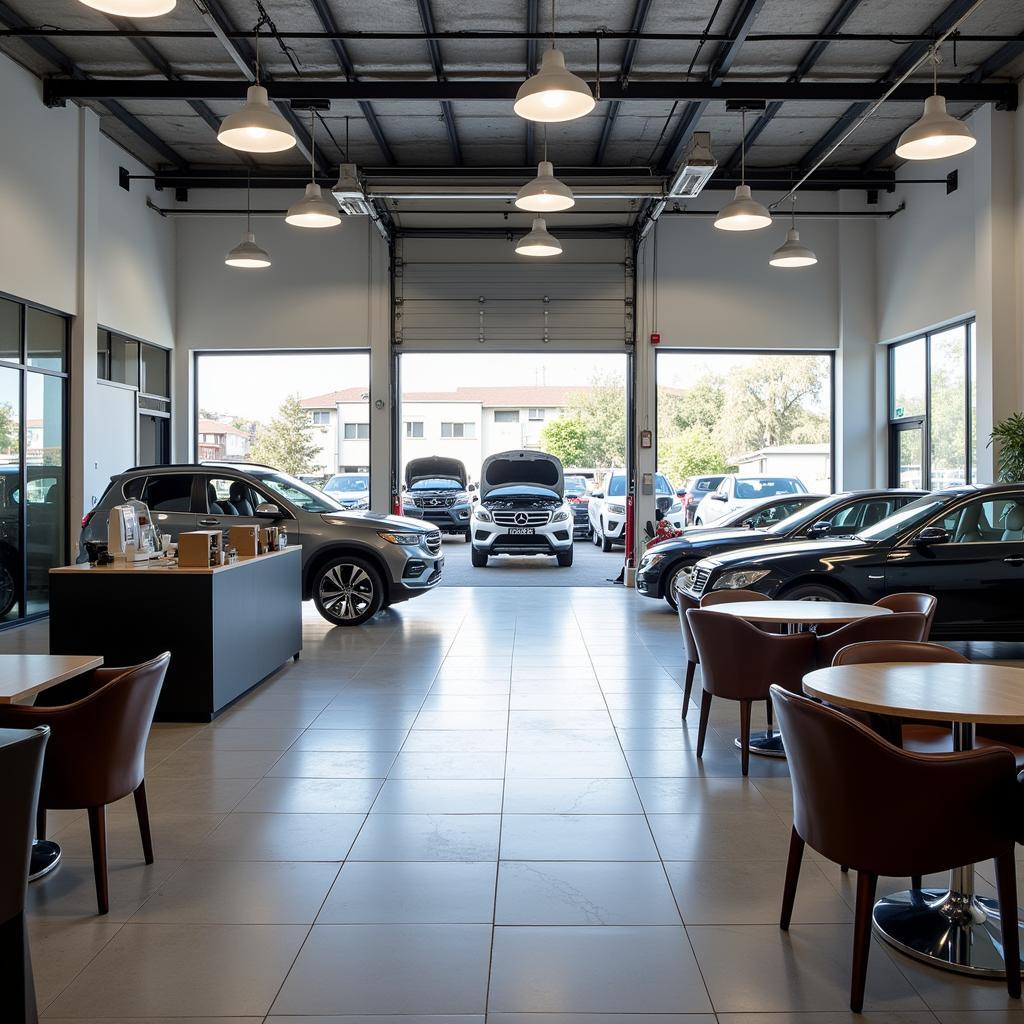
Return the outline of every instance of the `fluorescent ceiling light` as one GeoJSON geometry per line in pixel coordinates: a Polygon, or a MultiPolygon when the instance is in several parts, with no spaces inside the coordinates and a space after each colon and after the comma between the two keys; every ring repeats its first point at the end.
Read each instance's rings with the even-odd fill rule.
{"type": "Polygon", "coordinates": [[[232,267],[245,268],[265,268],[271,266],[271,259],[268,253],[255,243],[253,231],[249,230],[245,235],[243,241],[230,250],[225,259],[225,264],[232,267]]]}
{"type": "Polygon", "coordinates": [[[544,218],[538,217],[533,219],[531,231],[520,239],[516,246],[516,253],[529,256],[546,256],[557,255],[562,252],[562,246],[555,237],[548,232],[544,218]]]}
{"type": "Polygon", "coordinates": [[[566,69],[564,54],[555,47],[543,52],[540,69],[519,88],[514,105],[514,113],[527,120],[542,122],[559,122],[573,120],[586,115],[594,109],[595,101],[588,85],[580,78],[566,69]]]}
{"type": "Polygon", "coordinates": [[[267,153],[287,150],[296,144],[295,132],[288,121],[278,112],[270,108],[267,90],[258,83],[248,87],[246,101],[242,109],[227,116],[222,122],[217,135],[219,142],[233,149],[254,153],[267,153]]]}
{"type": "Polygon", "coordinates": [[[790,228],[785,243],[774,251],[768,262],[773,266],[787,268],[793,268],[804,267],[816,264],[818,260],[814,252],[800,242],[799,232],[794,228],[790,228]]]}
{"type": "Polygon", "coordinates": [[[723,207],[714,222],[716,228],[732,231],[746,231],[760,229],[771,225],[771,214],[761,203],[752,199],[750,187],[744,184],[736,186],[734,199],[723,207]]]}
{"type": "Polygon", "coordinates": [[[519,190],[514,203],[521,210],[544,213],[568,210],[576,204],[571,188],[554,177],[552,163],[545,159],[538,164],[538,175],[519,190]]]}
{"type": "Polygon", "coordinates": [[[85,6],[110,15],[132,18],[143,18],[159,16],[168,13],[173,10],[176,4],[176,0],[80,0],[85,6]]]}
{"type": "Polygon", "coordinates": [[[975,146],[976,140],[970,128],[963,122],[947,113],[945,97],[935,94],[926,99],[922,117],[902,133],[895,151],[896,156],[906,160],[927,160],[951,157],[966,152],[975,146]]]}

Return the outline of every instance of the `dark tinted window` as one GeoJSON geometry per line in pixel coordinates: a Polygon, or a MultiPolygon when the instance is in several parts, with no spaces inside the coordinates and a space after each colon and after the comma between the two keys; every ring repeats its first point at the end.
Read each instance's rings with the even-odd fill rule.
{"type": "Polygon", "coordinates": [[[0,359],[10,360],[16,362],[20,362],[21,316],[21,306],[9,300],[0,299],[0,359]]]}
{"type": "Polygon", "coordinates": [[[65,371],[67,322],[65,318],[42,310],[26,307],[26,360],[29,365],[50,370],[65,371]]]}
{"type": "Polygon", "coordinates": [[[168,397],[170,393],[168,368],[169,354],[166,350],[149,345],[143,344],[141,348],[142,369],[143,379],[141,383],[141,389],[149,394],[168,397]]]}
{"type": "Polygon", "coordinates": [[[172,511],[187,512],[191,511],[191,498],[193,477],[189,474],[174,474],[148,477],[140,499],[153,511],[172,511]]]}
{"type": "Polygon", "coordinates": [[[607,494],[608,497],[620,497],[626,495],[626,478],[622,475],[615,475],[610,478],[607,494]]]}
{"type": "Polygon", "coordinates": [[[723,478],[723,476],[699,477],[693,485],[693,490],[701,490],[710,491],[716,489],[720,484],[723,478]]]}
{"type": "Polygon", "coordinates": [[[122,488],[122,492],[125,498],[139,500],[141,496],[146,481],[146,477],[137,477],[127,481],[122,488]]]}

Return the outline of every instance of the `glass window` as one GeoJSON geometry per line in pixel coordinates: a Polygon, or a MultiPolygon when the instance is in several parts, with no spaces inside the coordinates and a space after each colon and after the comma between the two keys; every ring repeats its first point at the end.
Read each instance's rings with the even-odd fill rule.
{"type": "Polygon", "coordinates": [[[528,419],[531,421],[541,421],[545,419],[545,410],[542,408],[530,408],[528,411],[528,419]]]}
{"type": "Polygon", "coordinates": [[[20,589],[22,555],[20,509],[20,465],[21,433],[19,420],[21,372],[13,368],[1,367],[0,372],[0,622],[15,619],[19,616],[18,602],[20,589]]]}
{"type": "Polygon", "coordinates": [[[1024,538],[1024,493],[1018,499],[1004,498],[971,502],[942,520],[941,525],[950,532],[952,543],[990,543],[1004,541],[1018,541],[1024,538]]]}
{"type": "Polygon", "coordinates": [[[441,425],[441,434],[442,438],[475,438],[475,424],[472,422],[461,423],[451,422],[443,422],[441,425]]]}
{"type": "Polygon", "coordinates": [[[313,410],[311,413],[311,422],[313,425],[326,426],[330,424],[330,419],[331,415],[330,410],[313,410]]]}
{"type": "Polygon", "coordinates": [[[424,438],[424,425],[423,421],[407,421],[405,425],[407,438],[424,438]]]}
{"type": "Polygon", "coordinates": [[[972,484],[978,481],[977,469],[977,459],[974,455],[977,451],[977,365],[975,335],[976,335],[975,323],[972,321],[967,324],[968,338],[969,396],[969,442],[968,451],[971,468],[970,476],[972,484]]]}
{"type": "Polygon", "coordinates": [[[926,411],[926,339],[922,337],[894,346],[892,350],[891,377],[891,417],[895,419],[924,415],[926,411]]]}
{"type": "Polygon", "coordinates": [[[365,439],[369,439],[369,423],[344,423],[344,437],[346,440],[365,439]]]}
{"type": "Polygon", "coordinates": [[[967,484],[967,336],[965,324],[930,336],[929,387],[930,486],[935,488],[967,484]]]}
{"type": "Polygon", "coordinates": [[[519,410],[496,410],[494,413],[494,421],[497,423],[519,423],[519,410]]]}
{"type": "Polygon", "coordinates": [[[233,516],[252,516],[257,502],[253,502],[252,489],[248,484],[235,478],[209,478],[207,485],[207,503],[209,512],[216,515],[233,516]]]}
{"type": "Polygon", "coordinates": [[[192,492],[193,476],[189,474],[170,474],[148,477],[140,498],[152,511],[175,512],[190,512],[192,508],[192,492]]]}
{"type": "Polygon", "coordinates": [[[313,488],[285,474],[254,470],[251,475],[256,477],[266,490],[270,492],[270,500],[275,502],[279,497],[306,512],[323,513],[341,511],[341,506],[323,492],[313,488]]]}
{"type": "Polygon", "coordinates": [[[21,352],[21,319],[22,305],[6,299],[0,299],[0,359],[20,362],[21,352]]]}
{"type": "Polygon", "coordinates": [[[67,320],[61,316],[31,307],[26,307],[26,361],[28,365],[43,369],[65,371],[66,356],[67,320]]]}
{"type": "Polygon", "coordinates": [[[777,495],[800,493],[804,490],[794,478],[740,478],[735,481],[735,495],[737,499],[748,500],[769,497],[777,495]]]}
{"type": "Polygon", "coordinates": [[[130,385],[138,388],[140,383],[139,372],[139,342],[111,332],[110,337],[110,380],[119,383],[130,385]]]}
{"type": "Polygon", "coordinates": [[[141,344],[142,375],[141,390],[149,394],[166,397],[170,397],[169,378],[169,354],[167,350],[146,344],[141,344]]]}

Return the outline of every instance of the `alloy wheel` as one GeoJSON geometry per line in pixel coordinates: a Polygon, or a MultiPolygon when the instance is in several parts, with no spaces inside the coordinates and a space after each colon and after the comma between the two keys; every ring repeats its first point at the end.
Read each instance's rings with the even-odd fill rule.
{"type": "Polygon", "coordinates": [[[375,597],[374,582],[362,567],[346,563],[339,563],[328,570],[321,580],[319,590],[320,602],[325,611],[333,617],[340,620],[349,620],[359,618],[371,607],[375,597]]]}

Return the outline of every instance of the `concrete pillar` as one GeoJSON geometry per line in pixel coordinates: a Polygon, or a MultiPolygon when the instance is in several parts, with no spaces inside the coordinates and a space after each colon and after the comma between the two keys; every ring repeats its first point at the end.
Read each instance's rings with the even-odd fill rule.
{"type": "MultiPolygon", "coordinates": [[[[657,440],[656,347],[651,345],[649,338],[656,325],[643,318],[642,312],[651,310],[653,304],[650,300],[643,302],[639,299],[645,290],[649,297],[651,288],[656,286],[653,276],[653,254],[655,245],[663,245],[658,238],[659,233],[656,229],[650,233],[642,244],[638,258],[639,265],[636,269],[635,311],[634,394],[635,419],[633,444],[636,457],[634,476],[636,491],[634,498],[634,550],[633,566],[637,565],[644,549],[644,525],[649,521],[654,523],[656,505],[653,483],[657,469],[656,450],[657,440]],[[655,444],[650,448],[641,448],[641,435],[646,431],[650,431],[655,444]],[[647,473],[651,482],[651,494],[643,494],[643,481],[647,473]]],[[[660,255],[665,258],[664,250],[660,255]]]]}
{"type": "Polygon", "coordinates": [[[367,345],[370,350],[370,425],[371,509],[384,514],[391,511],[391,455],[393,410],[392,393],[392,364],[390,342],[389,256],[387,246],[367,217],[364,228],[368,234],[366,279],[367,295],[367,345]]]}

